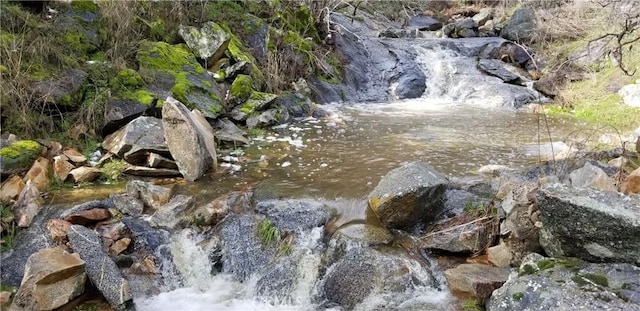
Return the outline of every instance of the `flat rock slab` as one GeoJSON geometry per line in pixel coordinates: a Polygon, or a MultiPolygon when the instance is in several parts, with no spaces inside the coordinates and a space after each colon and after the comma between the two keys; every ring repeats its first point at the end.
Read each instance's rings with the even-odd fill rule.
{"type": "Polygon", "coordinates": [[[537,194],[537,204],[540,211],[543,225],[540,234],[540,242],[546,253],[554,257],[568,256],[575,257],[594,262],[625,262],[640,265],[640,195],[625,195],[615,192],[600,191],[592,189],[575,189],[559,184],[544,186],[537,194]]]}
{"type": "Polygon", "coordinates": [[[128,280],[124,279],[119,269],[115,263],[102,248],[102,243],[99,236],[93,231],[85,227],[78,225],[72,225],[68,232],[68,236],[73,250],[79,254],[86,261],[86,272],[93,285],[100,291],[111,306],[117,310],[125,310],[132,301],[128,280]]]}
{"type": "Polygon", "coordinates": [[[459,298],[476,299],[483,301],[489,297],[494,290],[502,286],[508,279],[510,272],[509,267],[501,268],[478,264],[462,264],[455,268],[445,271],[445,276],[447,280],[449,287],[455,295],[459,296],[459,298]]]}

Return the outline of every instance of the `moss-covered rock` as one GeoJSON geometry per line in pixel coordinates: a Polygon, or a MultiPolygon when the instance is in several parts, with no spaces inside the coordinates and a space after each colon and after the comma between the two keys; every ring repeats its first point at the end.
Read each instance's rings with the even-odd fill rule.
{"type": "Polygon", "coordinates": [[[229,100],[231,104],[236,105],[243,103],[248,100],[251,96],[253,91],[252,86],[252,80],[251,76],[241,74],[236,77],[231,86],[229,100]]]}
{"type": "Polygon", "coordinates": [[[6,175],[14,173],[17,173],[28,170],[35,160],[39,157],[43,150],[43,146],[34,141],[28,140],[21,140],[23,141],[18,141],[6,147],[0,149],[0,175],[6,175]]]}
{"type": "MultiPolygon", "coordinates": [[[[162,42],[144,42],[137,54],[137,58],[140,68],[139,72],[143,77],[148,86],[147,91],[159,98],[165,98],[170,95],[174,97],[192,109],[197,108],[208,118],[216,118],[223,110],[220,94],[213,79],[199,63],[184,44],[172,45],[162,42]]],[[[147,93],[138,91],[137,95],[146,97],[147,93]]]]}
{"type": "Polygon", "coordinates": [[[262,90],[265,84],[265,79],[262,71],[258,68],[256,59],[253,56],[243,45],[240,40],[227,29],[231,36],[231,39],[228,46],[227,55],[236,62],[240,62],[243,61],[247,63],[251,64],[251,74],[250,74],[253,79],[253,87],[257,90],[262,90]]]}
{"type": "Polygon", "coordinates": [[[55,104],[60,106],[64,106],[68,108],[77,108],[82,102],[83,97],[88,81],[88,74],[81,70],[73,69],[69,69],[54,77],[50,78],[34,83],[34,90],[39,99],[43,102],[49,104],[55,104]]]}
{"type": "Polygon", "coordinates": [[[68,6],[60,8],[65,12],[56,16],[54,24],[59,36],[64,42],[73,52],[75,57],[88,60],[90,54],[100,49],[103,39],[100,28],[101,13],[98,5],[92,1],[72,1],[68,6]]]}
{"type": "Polygon", "coordinates": [[[198,57],[206,62],[207,66],[215,64],[224,54],[228,46],[230,39],[229,34],[219,25],[213,22],[207,22],[199,29],[195,27],[181,25],[179,28],[179,33],[189,47],[196,55],[198,57]]]}

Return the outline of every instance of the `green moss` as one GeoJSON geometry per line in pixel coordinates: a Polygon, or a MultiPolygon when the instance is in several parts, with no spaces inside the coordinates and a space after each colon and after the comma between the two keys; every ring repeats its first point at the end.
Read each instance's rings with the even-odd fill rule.
{"type": "Polygon", "coordinates": [[[116,88],[125,87],[139,87],[143,85],[143,80],[141,76],[134,70],[129,68],[120,71],[112,81],[109,83],[116,88]]]}
{"type": "Polygon", "coordinates": [[[255,109],[255,103],[251,102],[247,102],[243,104],[242,104],[240,108],[240,111],[243,113],[248,114],[252,113],[255,109]]]}
{"type": "Polygon", "coordinates": [[[2,162],[3,170],[10,171],[19,171],[28,169],[32,164],[40,155],[43,149],[43,147],[37,142],[29,140],[21,140],[23,141],[18,141],[6,147],[0,149],[0,157],[2,157],[2,162]]]}
{"type": "Polygon", "coordinates": [[[67,31],[63,37],[64,42],[75,52],[77,56],[81,56],[86,54],[93,50],[93,48],[89,42],[87,38],[83,33],[77,32],[67,31]]]}
{"type": "Polygon", "coordinates": [[[199,74],[203,74],[207,71],[197,62],[196,58],[192,55],[187,46],[183,44],[173,45],[173,46],[163,42],[153,42],[155,43],[145,42],[138,53],[138,60],[143,67],[162,72],[173,74],[180,71],[192,71],[199,74]]]}
{"type": "Polygon", "coordinates": [[[249,99],[253,91],[252,88],[252,78],[247,75],[238,75],[234,81],[231,86],[230,93],[231,96],[236,103],[241,103],[249,99]]]}
{"type": "Polygon", "coordinates": [[[567,268],[572,269],[579,268],[583,263],[583,261],[577,258],[573,257],[568,257],[566,258],[556,259],[556,264],[560,265],[567,268]]]}
{"type": "Polygon", "coordinates": [[[528,265],[524,265],[520,271],[519,275],[521,276],[533,274],[537,272],[537,271],[533,266],[526,264],[528,265]]]}
{"type": "Polygon", "coordinates": [[[127,92],[123,93],[122,97],[126,99],[136,100],[144,105],[148,105],[152,103],[153,100],[156,96],[152,93],[145,89],[139,89],[133,92],[127,92]]]}
{"type": "Polygon", "coordinates": [[[578,275],[575,275],[570,279],[580,287],[586,286],[586,285],[590,284],[589,282],[582,277],[578,275]]]}
{"type": "Polygon", "coordinates": [[[516,301],[521,301],[524,296],[524,293],[520,292],[516,293],[515,292],[512,296],[512,298],[516,301]]]}
{"type": "Polygon", "coordinates": [[[542,270],[550,269],[554,267],[555,267],[555,261],[553,260],[541,260],[536,263],[539,269],[542,270]]]}
{"type": "Polygon", "coordinates": [[[599,274],[595,274],[587,273],[589,274],[584,274],[583,277],[591,281],[596,284],[604,287],[608,287],[609,286],[609,282],[607,277],[605,275],[599,274]]]}
{"type": "Polygon", "coordinates": [[[265,81],[264,76],[262,72],[256,65],[256,61],[255,59],[242,44],[238,37],[233,34],[227,26],[222,28],[229,34],[231,38],[228,47],[227,52],[227,56],[233,59],[237,62],[244,61],[251,64],[251,76],[253,79],[253,85],[256,90],[260,90],[264,87],[265,81]]]}
{"type": "Polygon", "coordinates": [[[72,9],[76,12],[92,12],[94,13],[99,11],[99,7],[94,1],[86,0],[74,0],[76,1],[72,1],[70,5],[72,9]]]}
{"type": "Polygon", "coordinates": [[[9,70],[6,66],[2,65],[0,65],[0,74],[4,75],[5,74],[9,74],[9,70]]]}

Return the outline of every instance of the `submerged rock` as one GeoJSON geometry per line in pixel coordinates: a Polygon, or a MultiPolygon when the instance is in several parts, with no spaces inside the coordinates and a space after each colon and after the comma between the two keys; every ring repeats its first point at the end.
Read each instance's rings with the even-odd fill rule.
{"type": "Polygon", "coordinates": [[[371,193],[368,199],[369,205],[380,221],[388,228],[409,229],[416,225],[427,224],[438,218],[443,211],[444,195],[448,181],[446,177],[427,164],[420,162],[412,162],[387,173],[371,193]]]}
{"type": "Polygon", "coordinates": [[[573,258],[563,259],[545,258],[537,254],[532,254],[523,262],[518,271],[511,274],[508,281],[500,288],[495,291],[485,306],[488,311],[525,310],[538,311],[585,310],[640,310],[640,268],[629,264],[597,264],[585,263],[573,258]]]}
{"type": "Polygon", "coordinates": [[[125,310],[130,303],[133,303],[128,281],[122,275],[116,264],[102,248],[102,244],[100,238],[95,232],[80,225],[72,225],[68,233],[69,240],[73,249],[86,263],[86,272],[93,285],[99,290],[112,307],[118,310],[125,310]]]}
{"type": "Polygon", "coordinates": [[[22,310],[28,311],[33,310],[52,310],[62,306],[71,300],[84,292],[86,276],[85,271],[85,263],[77,253],[71,254],[66,251],[61,247],[43,249],[30,256],[26,263],[24,277],[14,299],[10,309],[15,311],[22,310]]]}
{"type": "Polygon", "coordinates": [[[554,257],[567,256],[577,257],[594,262],[624,262],[640,265],[640,196],[634,195],[626,196],[618,193],[601,191],[590,189],[573,189],[560,184],[544,186],[537,194],[537,205],[540,210],[543,226],[540,233],[540,242],[546,253],[554,257]]]}

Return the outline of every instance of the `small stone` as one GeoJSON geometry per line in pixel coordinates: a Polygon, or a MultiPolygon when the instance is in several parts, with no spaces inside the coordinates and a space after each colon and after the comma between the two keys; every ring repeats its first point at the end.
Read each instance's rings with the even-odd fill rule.
{"type": "Polygon", "coordinates": [[[29,179],[13,207],[15,218],[19,227],[29,227],[33,219],[37,214],[42,204],[42,201],[40,197],[40,192],[29,179]]]}
{"type": "Polygon", "coordinates": [[[181,173],[177,169],[161,168],[153,168],[142,166],[136,166],[130,165],[125,168],[124,173],[129,175],[151,177],[172,177],[181,176],[181,173]]]}
{"type": "Polygon", "coordinates": [[[477,264],[463,264],[453,269],[446,270],[445,275],[448,284],[454,295],[461,299],[477,299],[483,302],[489,297],[494,290],[500,287],[507,281],[510,272],[508,268],[500,268],[477,264]]]}
{"type": "Polygon", "coordinates": [[[77,168],[72,170],[68,173],[72,176],[74,182],[78,183],[85,182],[91,182],[95,180],[96,178],[100,176],[101,172],[99,169],[92,167],[79,167],[77,168]]]}
{"type": "Polygon", "coordinates": [[[173,187],[166,187],[154,185],[154,184],[137,180],[133,180],[128,182],[126,187],[127,193],[130,197],[140,199],[144,204],[146,206],[150,208],[157,209],[164,204],[168,203],[173,194],[173,187]]]}
{"type": "Polygon", "coordinates": [[[486,251],[489,262],[497,267],[507,267],[510,265],[512,258],[511,251],[507,245],[503,243],[499,243],[501,244],[495,246],[489,247],[486,251]]]}
{"type": "Polygon", "coordinates": [[[147,165],[152,168],[166,168],[173,169],[177,170],[178,167],[174,161],[155,153],[149,153],[147,160],[147,165]]]}
{"type": "Polygon", "coordinates": [[[55,241],[62,244],[67,240],[67,235],[68,231],[72,224],[67,221],[59,219],[50,219],[47,223],[47,228],[49,231],[51,238],[55,241]]]}
{"type": "Polygon", "coordinates": [[[109,248],[109,252],[111,256],[117,256],[128,248],[132,240],[129,238],[123,238],[119,240],[118,240],[109,248]]]}
{"type": "Polygon", "coordinates": [[[638,168],[631,173],[625,179],[621,185],[620,189],[622,193],[629,194],[636,194],[640,193],[640,168],[638,168]]]}
{"type": "Polygon", "coordinates": [[[72,148],[65,148],[67,149],[63,150],[63,154],[71,161],[78,165],[84,164],[87,160],[85,156],[76,150],[72,148]]]}
{"type": "Polygon", "coordinates": [[[572,172],[569,177],[571,182],[572,187],[577,188],[593,188],[606,191],[616,191],[613,180],[600,168],[595,166],[588,162],[583,165],[583,167],[572,172]]]}

